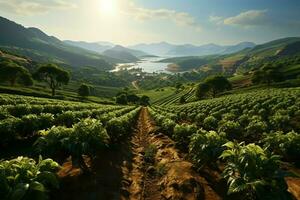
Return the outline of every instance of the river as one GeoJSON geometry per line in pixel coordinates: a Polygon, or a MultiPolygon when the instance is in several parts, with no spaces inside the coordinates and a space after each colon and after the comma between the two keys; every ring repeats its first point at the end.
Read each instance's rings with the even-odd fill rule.
{"type": "Polygon", "coordinates": [[[171,63],[162,63],[157,61],[161,60],[166,58],[164,57],[146,57],[144,58],[135,63],[121,63],[117,64],[117,65],[113,71],[118,71],[125,68],[130,69],[136,68],[140,68],[144,71],[142,72],[153,73],[153,72],[160,73],[172,73],[166,70],[167,66],[171,63]]]}

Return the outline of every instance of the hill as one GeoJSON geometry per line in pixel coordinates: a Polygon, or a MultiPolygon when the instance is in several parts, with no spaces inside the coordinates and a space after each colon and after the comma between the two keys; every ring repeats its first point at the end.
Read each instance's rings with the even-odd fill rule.
{"type": "Polygon", "coordinates": [[[189,44],[176,46],[171,49],[171,50],[166,53],[169,55],[174,55],[193,56],[201,56],[205,55],[222,54],[228,54],[237,52],[246,48],[251,48],[255,46],[255,44],[250,42],[244,42],[236,45],[227,46],[223,46],[214,44],[210,44],[198,46],[190,45],[189,44]]]}
{"type": "MultiPolygon", "coordinates": [[[[195,69],[200,70],[216,70],[216,72],[224,72],[228,74],[243,73],[251,70],[260,66],[266,62],[270,61],[274,62],[291,57],[300,56],[300,38],[284,38],[256,46],[252,48],[247,48],[237,52],[226,55],[204,56],[197,56],[177,57],[161,60],[161,62],[169,62],[173,63],[176,67],[177,71],[185,71],[195,69]]],[[[233,48],[230,48],[229,51],[233,50],[233,48]]]]}
{"type": "Polygon", "coordinates": [[[92,51],[96,52],[101,54],[102,53],[106,50],[110,49],[111,48],[113,47],[109,45],[102,45],[96,42],[88,43],[90,42],[81,41],[77,41],[65,40],[64,42],[68,44],[73,46],[78,47],[92,51]]]}
{"type": "Polygon", "coordinates": [[[210,44],[202,45],[198,46],[189,44],[179,45],[175,45],[164,42],[159,43],[145,44],[140,44],[132,46],[130,46],[130,48],[144,51],[153,54],[160,55],[181,56],[201,56],[205,55],[224,54],[228,54],[237,52],[246,48],[251,48],[255,46],[255,44],[250,42],[243,42],[236,45],[223,46],[214,44],[210,44]]]}
{"type": "Polygon", "coordinates": [[[76,67],[81,66],[90,65],[95,66],[103,70],[112,69],[112,64],[117,62],[120,60],[100,55],[96,53],[80,48],[69,45],[52,36],[49,36],[40,30],[36,28],[26,28],[16,23],[2,17],[0,17],[0,48],[12,52],[31,58],[33,60],[40,62],[54,62],[74,66],[76,67]]]}
{"type": "Polygon", "coordinates": [[[102,54],[106,56],[108,56],[114,58],[123,60],[123,62],[129,62],[127,63],[134,62],[135,62],[139,60],[136,56],[131,53],[131,51],[124,47],[118,45],[114,47],[103,52],[102,54]]]}

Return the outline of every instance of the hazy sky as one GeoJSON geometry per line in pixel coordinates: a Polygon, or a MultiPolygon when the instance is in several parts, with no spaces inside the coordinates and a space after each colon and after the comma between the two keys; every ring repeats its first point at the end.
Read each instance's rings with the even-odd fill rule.
{"type": "Polygon", "coordinates": [[[148,43],[164,41],[179,44],[185,43],[200,44],[214,43],[221,44],[232,44],[244,41],[249,41],[260,43],[283,37],[294,36],[300,36],[300,0],[0,0],[0,15],[28,27],[30,26],[39,28],[48,34],[62,39],[90,41],[109,41],[115,43],[126,45],[141,43],[148,43]]]}

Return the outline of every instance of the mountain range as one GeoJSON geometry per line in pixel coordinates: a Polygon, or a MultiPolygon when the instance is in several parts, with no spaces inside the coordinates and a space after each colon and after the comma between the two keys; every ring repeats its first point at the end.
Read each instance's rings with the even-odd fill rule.
{"type": "Polygon", "coordinates": [[[26,28],[21,25],[0,16],[0,48],[4,50],[9,51],[13,53],[25,56],[29,58],[38,62],[52,62],[69,65],[74,67],[91,65],[103,70],[112,69],[113,63],[122,62],[121,60],[101,55],[91,51],[85,49],[72,46],[52,36],[49,36],[40,30],[36,28],[26,28]]]}
{"type": "Polygon", "coordinates": [[[159,42],[161,43],[144,44],[140,44],[128,47],[130,48],[139,50],[144,51],[151,54],[155,54],[173,56],[201,56],[208,55],[221,54],[221,55],[234,53],[244,49],[247,48],[251,48],[255,46],[257,44],[250,42],[243,42],[236,45],[220,46],[222,45],[210,44],[202,45],[198,46],[189,44],[179,45],[174,45],[169,43],[163,42],[159,42]]]}

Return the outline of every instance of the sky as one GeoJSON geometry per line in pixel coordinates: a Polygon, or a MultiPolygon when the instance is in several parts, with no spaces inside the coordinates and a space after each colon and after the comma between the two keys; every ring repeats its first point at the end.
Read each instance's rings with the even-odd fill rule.
{"type": "Polygon", "coordinates": [[[26,27],[37,27],[49,35],[55,36],[62,40],[71,40],[92,42],[101,41],[108,41],[116,44],[127,45],[131,45],[139,43],[152,43],[164,41],[176,44],[193,44],[198,45],[212,43],[223,45],[235,44],[246,41],[253,42],[258,44],[284,37],[300,36],[300,0],[0,0],[0,16],[4,17],[23,25],[26,27]]]}

